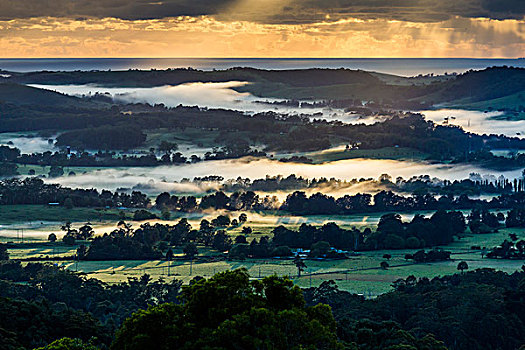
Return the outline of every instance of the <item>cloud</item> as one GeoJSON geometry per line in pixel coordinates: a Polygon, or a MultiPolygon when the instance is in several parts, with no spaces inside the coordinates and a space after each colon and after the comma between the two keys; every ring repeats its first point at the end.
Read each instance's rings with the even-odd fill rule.
{"type": "Polygon", "coordinates": [[[439,22],[455,17],[473,18],[506,19],[514,19],[521,20],[525,18],[525,1],[520,0],[398,0],[293,0],[279,13],[272,17],[265,17],[267,21],[278,23],[309,23],[323,21],[335,21],[346,18],[373,19],[383,19],[416,22],[439,22]]]}
{"type": "Polygon", "coordinates": [[[105,18],[109,17],[128,20],[157,19],[184,16],[214,16],[220,20],[237,21],[251,21],[268,24],[300,24],[327,21],[333,22],[346,18],[395,20],[417,22],[439,22],[455,17],[523,20],[525,16],[525,0],[519,0],[157,0],[55,0],[51,1],[35,0],[0,0],[0,19],[6,20],[36,17],[68,17],[75,18],[82,17],[105,18]]]}
{"type": "Polygon", "coordinates": [[[289,25],[256,23],[251,21],[220,21],[212,17],[202,16],[197,18],[191,17],[131,21],[112,18],[97,19],[67,20],[60,18],[35,18],[12,21],[0,21],[0,57],[313,57],[521,57],[525,49],[524,22],[515,20],[474,19],[455,17],[445,21],[424,23],[378,19],[363,20],[356,18],[341,19],[337,21],[289,25]]]}
{"type": "Polygon", "coordinates": [[[110,17],[128,20],[157,19],[170,17],[212,15],[220,12],[223,7],[235,2],[235,0],[153,0],[135,0],[131,1],[123,0],[54,0],[50,1],[40,0],[19,0],[15,1],[5,0],[0,0],[0,19],[5,20],[38,17],[86,17],[103,18],[110,17]]]}

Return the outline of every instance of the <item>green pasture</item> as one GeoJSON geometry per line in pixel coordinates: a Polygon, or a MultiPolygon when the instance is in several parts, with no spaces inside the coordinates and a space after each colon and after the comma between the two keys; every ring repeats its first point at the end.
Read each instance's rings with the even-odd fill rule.
{"type": "MultiPolygon", "coordinates": [[[[302,287],[317,286],[326,280],[335,280],[341,289],[372,297],[391,290],[391,285],[395,280],[413,275],[417,277],[432,277],[458,273],[457,264],[461,261],[467,261],[470,270],[478,268],[492,268],[510,273],[521,268],[525,261],[518,260],[498,260],[482,258],[480,250],[472,250],[471,246],[477,246],[490,248],[499,244],[511,233],[516,233],[520,239],[525,239],[525,229],[509,229],[503,228],[497,233],[473,235],[469,234],[463,238],[443,248],[452,252],[452,261],[417,264],[404,259],[405,254],[415,252],[415,250],[388,250],[364,252],[345,260],[306,260],[307,269],[299,279],[296,275],[297,271],[292,261],[288,259],[249,259],[242,261],[229,261],[221,258],[220,254],[203,247],[199,247],[200,256],[191,263],[185,260],[165,261],[58,261],[54,262],[66,268],[84,273],[89,277],[97,278],[108,283],[115,283],[125,281],[129,278],[138,277],[146,273],[156,280],[161,278],[165,280],[180,279],[186,283],[196,276],[209,277],[216,273],[243,267],[247,269],[253,278],[269,276],[274,274],[290,276],[296,284],[302,287]],[[382,261],[388,261],[390,267],[386,270],[379,267],[382,261]],[[390,254],[391,258],[387,260],[383,258],[383,254],[390,254]],[[192,271],[190,276],[190,264],[192,271]]],[[[60,256],[73,255],[78,245],[74,246],[66,246],[60,242],[53,244],[41,241],[41,243],[19,244],[9,250],[11,258],[17,259],[31,257],[60,256]]],[[[175,249],[176,256],[181,257],[183,252],[179,249],[175,249]]],[[[236,230],[230,230],[231,234],[235,236],[236,230]]]]}
{"type": "MultiPolygon", "coordinates": [[[[467,99],[455,101],[447,104],[447,106],[458,108],[462,108],[478,110],[490,110],[488,109],[496,110],[500,109],[509,108],[513,109],[522,107],[524,105],[525,93],[520,92],[514,94],[490,100],[482,101],[476,101],[472,102],[467,99]]],[[[522,120],[525,116],[522,112],[520,117],[516,118],[516,120],[522,120]]]]}
{"type": "Polygon", "coordinates": [[[385,147],[387,148],[373,149],[361,149],[347,150],[339,148],[305,154],[307,157],[313,160],[316,164],[343,160],[360,158],[373,159],[384,159],[401,160],[406,159],[415,160],[423,160],[427,158],[427,154],[413,149],[400,147],[385,147]]]}
{"type": "Polygon", "coordinates": [[[205,130],[197,128],[186,128],[183,130],[162,129],[146,130],[147,138],[143,148],[147,150],[151,147],[157,148],[162,141],[173,142],[179,144],[192,144],[196,145],[199,144],[203,147],[212,147],[217,146],[216,140],[219,136],[219,131],[213,130],[205,130]]]}

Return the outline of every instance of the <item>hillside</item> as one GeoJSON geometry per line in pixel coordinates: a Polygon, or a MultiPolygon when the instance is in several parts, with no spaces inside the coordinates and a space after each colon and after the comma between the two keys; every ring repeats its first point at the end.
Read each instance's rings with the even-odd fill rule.
{"type": "Polygon", "coordinates": [[[87,101],[76,97],[63,94],[56,92],[13,83],[0,83],[0,103],[7,103],[20,106],[29,106],[27,105],[37,106],[74,107],[95,108],[96,104],[87,101]]]}
{"type": "MultiPolygon", "coordinates": [[[[349,69],[264,70],[249,68],[234,68],[225,70],[205,71],[190,69],[107,71],[45,72],[13,73],[9,81],[24,84],[46,84],[50,85],[73,84],[94,84],[110,87],[114,86],[129,87],[150,87],[166,85],[175,85],[193,82],[213,82],[244,81],[252,83],[235,89],[241,92],[248,92],[261,97],[270,97],[286,99],[316,99],[333,100],[356,99],[385,103],[402,108],[409,102],[422,103],[426,105],[441,104],[464,106],[472,105],[491,106],[481,102],[502,99],[525,91],[525,68],[493,67],[478,71],[472,71],[456,76],[407,78],[349,69]]],[[[21,91],[24,87],[17,86],[15,90],[4,92],[5,100],[11,97],[15,100],[26,101],[35,101],[32,97],[35,91],[21,91]]],[[[50,94],[42,101],[47,104],[52,104],[60,97],[50,94]]],[[[76,103],[74,99],[69,99],[67,103],[76,103]]],[[[514,103],[519,107],[520,103],[514,103]]]]}

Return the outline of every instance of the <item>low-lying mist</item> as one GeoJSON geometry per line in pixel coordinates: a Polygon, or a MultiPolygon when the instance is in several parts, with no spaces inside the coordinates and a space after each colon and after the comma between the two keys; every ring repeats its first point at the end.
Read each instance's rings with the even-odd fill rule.
{"type": "Polygon", "coordinates": [[[96,94],[108,94],[116,101],[123,103],[138,103],[163,104],[169,107],[175,107],[179,105],[231,109],[251,114],[262,112],[273,111],[285,114],[309,114],[316,118],[324,118],[330,120],[342,120],[346,122],[355,122],[370,123],[375,122],[374,118],[361,119],[353,114],[345,112],[341,109],[317,107],[297,107],[270,103],[283,100],[256,97],[249,93],[240,93],[233,89],[250,83],[237,81],[230,81],[221,83],[201,82],[145,88],[107,87],[92,85],[45,85],[31,84],[31,86],[76,96],[88,96],[96,94]]]}
{"type": "MultiPolygon", "coordinates": [[[[89,96],[98,93],[107,93],[118,102],[127,103],[138,103],[163,104],[169,107],[175,107],[179,105],[232,109],[251,114],[260,112],[273,111],[285,114],[306,114],[319,119],[336,120],[348,123],[361,123],[368,124],[375,123],[383,118],[375,116],[363,117],[337,108],[321,107],[299,107],[270,103],[281,100],[277,99],[259,98],[249,93],[238,92],[234,89],[250,83],[238,81],[230,81],[219,83],[190,83],[171,86],[163,86],[148,88],[106,87],[94,85],[42,85],[34,84],[30,86],[46,89],[77,96],[89,96]]],[[[494,118],[502,115],[502,112],[489,112],[455,109],[441,109],[435,110],[421,111],[427,118],[441,125],[448,117],[448,124],[460,126],[465,130],[480,134],[501,134],[522,137],[525,133],[525,120],[499,120],[494,118]]]]}
{"type": "Polygon", "coordinates": [[[497,111],[489,112],[473,111],[469,110],[447,109],[440,109],[438,110],[424,111],[420,112],[428,119],[433,121],[437,124],[447,123],[449,125],[456,125],[462,127],[464,130],[478,134],[494,134],[498,135],[502,134],[511,137],[525,137],[525,120],[514,120],[494,119],[505,114],[497,111]],[[448,121],[444,120],[448,117],[448,121]]]}
{"type": "Polygon", "coordinates": [[[19,148],[22,153],[42,153],[48,151],[53,152],[57,150],[53,143],[49,143],[48,139],[36,136],[17,133],[0,133],[0,145],[19,148]]]}
{"type": "Polygon", "coordinates": [[[218,175],[228,179],[234,179],[239,177],[254,179],[260,178],[266,175],[273,176],[280,175],[287,176],[293,174],[307,178],[334,178],[344,180],[364,178],[376,178],[385,173],[395,178],[399,176],[406,178],[423,174],[443,179],[454,180],[468,178],[470,173],[490,174],[497,176],[502,175],[510,179],[521,177],[521,169],[503,172],[484,169],[471,165],[454,165],[432,164],[424,162],[366,159],[351,159],[315,165],[311,164],[287,163],[266,159],[242,158],[244,159],[209,161],[191,164],[145,168],[109,169],[99,170],[73,176],[48,179],[46,181],[70,187],[106,189],[115,190],[119,188],[135,188],[150,194],[157,194],[164,191],[179,193],[201,193],[214,188],[203,188],[195,184],[173,183],[177,181],[210,175],[218,175]]]}

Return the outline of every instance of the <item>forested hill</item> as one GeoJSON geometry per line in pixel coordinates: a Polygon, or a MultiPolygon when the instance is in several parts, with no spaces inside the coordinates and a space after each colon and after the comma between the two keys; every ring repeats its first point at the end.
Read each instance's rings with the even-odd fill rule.
{"type": "Polygon", "coordinates": [[[0,79],[0,103],[6,103],[21,106],[29,106],[64,107],[91,107],[95,109],[96,105],[80,98],[63,94],[48,90],[40,89],[28,86],[17,84],[10,82],[3,83],[0,79]]]}
{"type": "Polygon", "coordinates": [[[288,99],[361,99],[378,103],[388,100],[414,101],[429,104],[449,103],[455,101],[466,103],[488,101],[525,92],[525,68],[493,67],[478,71],[470,71],[457,76],[439,77],[423,79],[419,77],[409,78],[392,76],[388,79],[379,79],[380,74],[357,70],[341,69],[270,70],[247,68],[234,68],[226,70],[204,71],[189,69],[106,71],[42,72],[20,73],[10,73],[11,77],[3,80],[25,84],[95,84],[104,86],[147,87],[167,85],[175,85],[194,82],[215,82],[242,81],[251,83],[236,90],[249,92],[262,97],[274,97],[288,99]]]}
{"type": "Polygon", "coordinates": [[[107,71],[89,71],[55,72],[48,71],[24,73],[11,73],[10,81],[27,84],[98,84],[106,86],[119,86],[144,87],[181,84],[195,82],[214,82],[245,81],[254,83],[263,81],[275,83],[281,83],[293,86],[301,87],[346,84],[381,84],[380,80],[369,72],[344,69],[316,69],[294,70],[265,70],[249,68],[234,68],[226,70],[203,71],[187,68],[189,69],[145,70],[107,71]]]}
{"type": "Polygon", "coordinates": [[[487,101],[512,95],[519,93],[525,93],[525,68],[492,67],[481,71],[471,71],[456,77],[456,79],[445,82],[442,88],[438,90],[436,94],[428,96],[438,102],[444,102],[455,101],[463,99],[473,102],[487,101]]]}

